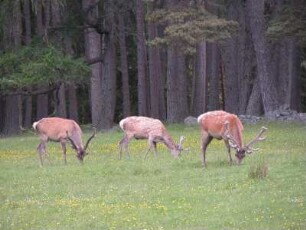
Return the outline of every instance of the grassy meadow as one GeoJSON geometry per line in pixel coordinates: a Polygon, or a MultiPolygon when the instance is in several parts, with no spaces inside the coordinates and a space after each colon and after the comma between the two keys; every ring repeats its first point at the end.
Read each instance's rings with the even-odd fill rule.
{"type": "MultiPolygon", "coordinates": [[[[0,229],[153,229],[192,229],[196,230],[215,229],[306,229],[306,125],[291,123],[264,123],[269,128],[266,141],[257,144],[259,151],[246,157],[240,166],[227,164],[227,153],[223,142],[214,140],[207,149],[207,169],[202,168],[200,158],[200,133],[198,127],[187,127],[183,125],[171,125],[167,126],[176,142],[182,133],[186,136],[185,147],[189,147],[190,151],[184,154],[176,161],[162,143],[158,145],[159,156],[155,157],[152,152],[144,162],[143,155],[147,141],[131,141],[130,148],[131,159],[125,157],[118,161],[118,143],[124,134],[119,129],[106,132],[100,132],[90,145],[88,151],[90,155],[86,156],[83,165],[79,163],[72,149],[68,147],[67,165],[64,165],[60,144],[56,143],[47,143],[51,164],[46,163],[44,167],[40,167],[36,148],[39,142],[38,136],[31,131],[19,136],[0,139],[0,229]]],[[[262,124],[246,125],[244,138],[246,143],[257,134],[262,124]]],[[[89,129],[85,127],[84,141],[91,134],[89,129]]]]}

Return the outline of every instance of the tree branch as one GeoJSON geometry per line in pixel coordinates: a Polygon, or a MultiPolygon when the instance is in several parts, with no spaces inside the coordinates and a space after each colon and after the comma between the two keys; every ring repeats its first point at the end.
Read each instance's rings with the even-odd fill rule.
{"type": "Polygon", "coordinates": [[[27,90],[20,90],[20,89],[15,91],[7,92],[1,92],[0,95],[3,96],[21,95],[29,95],[33,96],[34,95],[38,95],[45,94],[51,92],[55,90],[60,86],[56,85],[55,86],[49,87],[46,89],[39,89],[32,91],[34,90],[25,89],[27,90]]]}

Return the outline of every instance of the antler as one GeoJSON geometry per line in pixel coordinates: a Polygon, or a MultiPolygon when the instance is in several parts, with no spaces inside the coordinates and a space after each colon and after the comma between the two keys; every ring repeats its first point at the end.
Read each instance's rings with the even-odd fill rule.
{"type": "Polygon", "coordinates": [[[69,136],[68,131],[66,131],[67,137],[71,143],[73,148],[73,149],[77,150],[77,147],[75,143],[69,136]]]}
{"type": "Polygon", "coordinates": [[[86,150],[91,140],[95,137],[96,133],[96,129],[97,128],[93,127],[94,132],[89,138],[86,143],[84,150],[86,150]]]}
{"type": "Polygon", "coordinates": [[[240,147],[239,146],[237,142],[234,137],[230,134],[229,127],[229,123],[227,120],[224,124],[224,137],[225,141],[226,139],[228,140],[231,147],[236,149],[240,147]]]}
{"type": "Polygon", "coordinates": [[[180,136],[180,138],[179,142],[177,146],[178,146],[178,149],[182,151],[183,149],[183,143],[185,139],[185,137],[184,136],[180,136]]]}
{"type": "Polygon", "coordinates": [[[266,137],[261,137],[263,134],[268,128],[267,128],[263,126],[257,136],[244,147],[247,152],[250,153],[253,151],[254,151],[258,150],[256,149],[251,148],[251,144],[252,145],[260,141],[262,141],[266,139],[266,137]]]}

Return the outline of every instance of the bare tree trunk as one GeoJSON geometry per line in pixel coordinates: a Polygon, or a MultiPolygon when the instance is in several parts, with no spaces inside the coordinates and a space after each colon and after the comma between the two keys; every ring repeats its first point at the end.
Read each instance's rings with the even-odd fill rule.
{"type": "Polygon", "coordinates": [[[209,84],[209,90],[208,109],[209,111],[221,109],[220,100],[220,58],[221,58],[220,54],[220,50],[217,44],[218,43],[209,43],[211,44],[207,44],[208,50],[208,56],[211,57],[207,59],[207,69],[209,84]]]}
{"type": "MultiPolygon", "coordinates": [[[[61,85],[55,99],[56,103],[55,102],[56,109],[55,107],[56,116],[63,117],[67,117],[66,100],[66,93],[65,84],[61,84],[61,85]]],[[[51,1],[51,6],[52,18],[51,22],[53,27],[58,27],[61,23],[62,22],[60,5],[58,1],[51,1]]],[[[54,34],[53,39],[55,43],[59,48],[63,49],[63,44],[64,46],[63,40],[63,36],[61,32],[56,30],[55,30],[54,34]]]]}
{"type": "Polygon", "coordinates": [[[5,109],[6,111],[5,102],[5,98],[4,96],[0,96],[0,109],[1,107],[0,112],[0,135],[3,131],[3,129],[5,122],[5,111],[6,113],[5,109]]]}
{"type": "Polygon", "coordinates": [[[205,112],[207,108],[207,77],[206,50],[206,46],[207,48],[206,42],[201,42],[201,43],[197,45],[195,63],[194,88],[192,98],[192,113],[195,117],[205,112]]]}
{"type": "MultiPolygon", "coordinates": [[[[239,110],[239,90],[238,67],[238,38],[236,37],[228,38],[223,46],[223,51],[222,56],[224,63],[224,68],[225,76],[224,80],[225,96],[224,100],[225,106],[225,110],[229,112],[237,114],[239,110]]],[[[234,20],[238,20],[238,1],[234,0],[229,3],[230,5],[228,11],[228,15],[229,19],[234,20]]]]}
{"type": "MultiPolygon", "coordinates": [[[[238,64],[237,68],[239,88],[239,103],[238,114],[246,114],[249,98],[252,92],[252,86],[256,77],[254,71],[254,64],[256,60],[255,54],[254,52],[254,48],[250,31],[250,27],[243,3],[240,0],[238,6],[239,17],[238,21],[240,26],[238,32],[239,36],[238,37],[238,48],[237,52],[238,60],[238,64]]],[[[257,105],[257,107],[261,108],[261,105],[257,105]]],[[[256,113],[263,111],[260,110],[256,113]]],[[[258,102],[261,104],[261,101],[258,102]]]]}
{"type": "Polygon", "coordinates": [[[138,111],[139,115],[149,116],[149,103],[148,105],[149,98],[148,96],[149,90],[147,72],[147,58],[145,40],[145,33],[144,16],[145,12],[144,7],[144,2],[141,0],[136,0],[136,13],[137,35],[137,56],[138,78],[138,111]]]}
{"type": "Polygon", "coordinates": [[[264,0],[259,0],[255,1],[251,0],[247,0],[247,8],[250,19],[250,24],[254,46],[255,48],[257,64],[257,72],[259,79],[260,83],[260,87],[263,104],[265,115],[268,115],[279,107],[279,103],[277,97],[276,84],[273,80],[272,74],[269,69],[269,61],[270,56],[269,51],[267,44],[265,32],[264,0]]]}
{"type": "MultiPolygon", "coordinates": [[[[101,106],[102,96],[101,76],[102,70],[102,65],[101,61],[91,65],[90,91],[91,109],[91,113],[92,123],[97,129],[101,129],[100,118],[101,120],[102,104],[101,106]]],[[[100,58],[102,56],[101,43],[101,35],[93,28],[88,27],[84,30],[85,42],[85,53],[88,60],[100,58]]],[[[92,1],[83,0],[83,10],[87,13],[86,17],[95,20],[98,18],[98,7],[95,5],[98,0],[92,1]],[[88,9],[92,7],[95,7],[90,11],[88,9]]]]}
{"type": "MultiPolygon", "coordinates": [[[[78,121],[78,105],[76,91],[76,87],[74,83],[70,83],[72,84],[67,85],[68,97],[68,117],[73,120],[78,121]]],[[[74,55],[74,51],[72,47],[72,43],[71,38],[69,35],[65,35],[64,40],[65,50],[66,54],[68,54],[72,56],[74,55]]]]}
{"type": "Polygon", "coordinates": [[[187,95],[186,69],[185,64],[185,57],[182,51],[177,48],[170,45],[168,48],[167,61],[168,65],[167,84],[167,121],[172,122],[182,122],[188,114],[187,95]]]}
{"type": "MultiPolygon", "coordinates": [[[[32,32],[31,31],[31,22],[30,5],[30,1],[28,0],[24,0],[23,3],[24,20],[25,30],[25,44],[28,45],[31,43],[31,36],[32,32]]],[[[23,99],[25,99],[25,110],[24,123],[24,127],[28,128],[31,127],[32,119],[32,96],[27,96],[23,99]]]]}
{"type": "MultiPolygon", "coordinates": [[[[47,0],[44,4],[42,4],[42,0],[37,2],[36,9],[36,26],[37,30],[36,32],[38,36],[42,37],[44,33],[44,26],[46,29],[49,25],[50,19],[50,4],[47,0]],[[43,14],[43,5],[44,7],[44,17],[43,14]],[[44,19],[45,25],[43,23],[43,17],[45,20],[44,19]]],[[[48,94],[40,94],[42,95],[37,95],[36,104],[36,120],[38,120],[44,117],[47,117],[48,115],[49,102],[48,101],[48,94]]]]}
{"type": "Polygon", "coordinates": [[[101,84],[102,86],[102,100],[101,102],[102,106],[102,110],[100,123],[102,129],[108,129],[113,126],[115,109],[116,101],[116,51],[114,30],[115,26],[114,13],[115,9],[112,1],[108,0],[109,1],[105,1],[107,14],[106,15],[106,24],[109,25],[109,33],[106,38],[105,47],[106,51],[105,52],[105,58],[103,64],[101,84]]]}
{"type": "MultiPolygon", "coordinates": [[[[155,46],[150,46],[149,49],[149,67],[150,89],[150,103],[151,107],[150,109],[151,113],[151,117],[157,118],[160,119],[164,119],[163,111],[165,111],[166,110],[165,105],[165,97],[163,88],[164,86],[164,80],[162,72],[161,58],[160,53],[160,48],[155,46]]],[[[154,39],[157,35],[157,27],[155,23],[150,22],[148,26],[148,32],[149,40],[150,40],[154,39]]]]}
{"type": "MultiPolygon", "coordinates": [[[[22,123],[22,118],[21,97],[19,96],[14,95],[12,96],[7,96],[5,99],[5,112],[3,132],[4,135],[10,135],[17,134],[19,131],[20,127],[22,123]]],[[[10,47],[17,48],[21,45],[22,27],[21,14],[21,10],[20,1],[15,1],[13,4],[12,17],[11,19],[12,20],[8,19],[6,20],[11,21],[15,22],[11,25],[6,25],[11,27],[6,28],[9,32],[10,28],[12,30],[11,37],[12,35],[11,40],[7,41],[12,43],[10,44],[5,44],[5,46],[10,47]]]]}
{"type": "Polygon", "coordinates": [[[296,39],[294,38],[289,38],[287,42],[288,42],[288,64],[289,74],[288,79],[289,77],[288,90],[287,97],[286,101],[289,106],[289,108],[298,111],[300,111],[301,100],[300,83],[301,68],[300,61],[300,54],[296,39]]]}
{"type": "Polygon", "coordinates": [[[68,92],[69,103],[68,108],[68,112],[69,112],[68,116],[69,118],[74,120],[78,122],[79,121],[78,114],[78,106],[77,93],[76,86],[73,84],[71,84],[67,86],[68,92]]]}
{"type": "Polygon", "coordinates": [[[16,134],[18,133],[20,128],[19,109],[20,104],[19,106],[20,97],[15,95],[13,96],[6,96],[5,101],[5,112],[4,123],[3,134],[6,135],[11,135],[16,134]]]}
{"type": "Polygon", "coordinates": [[[259,78],[256,78],[253,84],[252,92],[249,98],[248,105],[245,113],[248,115],[252,115],[259,116],[263,114],[262,100],[261,96],[260,87],[259,78]]]}
{"type": "Polygon", "coordinates": [[[123,98],[122,96],[123,102],[122,100],[123,106],[123,117],[126,117],[130,115],[131,107],[130,98],[129,81],[128,66],[126,44],[126,37],[125,33],[126,33],[125,29],[124,16],[121,14],[118,15],[119,27],[119,36],[120,56],[121,73],[122,79],[122,92],[123,98]]]}

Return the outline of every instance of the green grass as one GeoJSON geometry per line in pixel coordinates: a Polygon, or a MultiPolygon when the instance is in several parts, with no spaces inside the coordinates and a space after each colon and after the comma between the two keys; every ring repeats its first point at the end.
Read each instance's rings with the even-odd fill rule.
{"type": "MultiPolygon", "coordinates": [[[[118,160],[118,143],[123,135],[121,131],[98,133],[89,148],[90,155],[85,158],[83,166],[79,163],[70,147],[67,158],[68,165],[64,165],[60,145],[56,143],[49,143],[48,148],[52,164],[47,164],[40,168],[36,148],[39,142],[37,136],[30,132],[20,136],[0,139],[0,229],[193,229],[197,230],[208,229],[306,229],[306,125],[294,124],[268,123],[267,140],[256,145],[261,150],[246,157],[240,166],[227,164],[227,156],[223,141],[213,141],[207,151],[207,169],[202,168],[200,160],[200,133],[198,127],[186,127],[182,125],[172,125],[167,127],[176,141],[182,133],[186,136],[185,147],[190,147],[191,151],[175,161],[163,145],[158,145],[159,153],[157,159],[152,152],[146,161],[143,160],[143,154],[146,147],[146,141],[131,141],[130,146],[131,159],[118,160]],[[267,170],[265,176],[258,176],[263,170],[267,170]]],[[[246,142],[256,135],[261,125],[246,125],[245,130],[245,138],[246,142]]],[[[86,131],[84,140],[91,134],[86,131]]]]}

